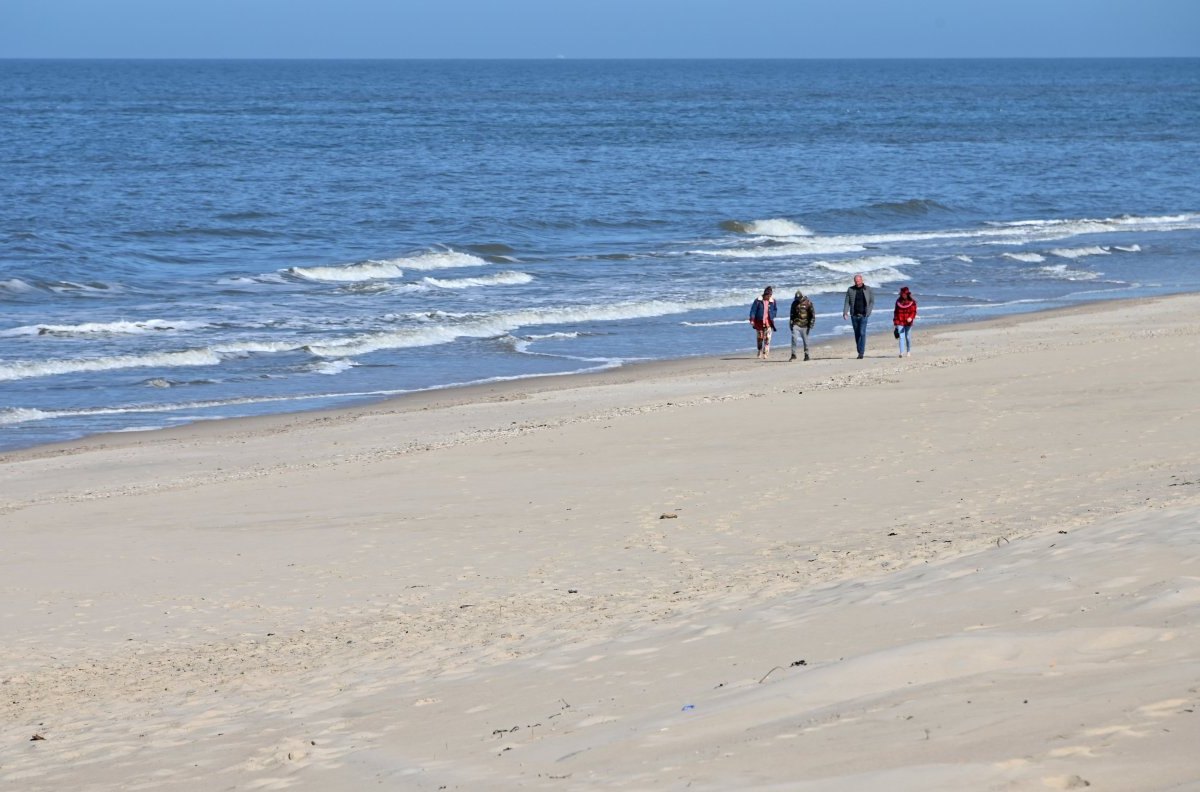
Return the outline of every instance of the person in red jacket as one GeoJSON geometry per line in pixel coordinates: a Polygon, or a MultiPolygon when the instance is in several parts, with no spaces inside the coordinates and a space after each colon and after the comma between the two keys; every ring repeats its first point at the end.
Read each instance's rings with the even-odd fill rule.
{"type": "Polygon", "coordinates": [[[898,299],[896,300],[893,315],[894,333],[899,343],[899,357],[905,357],[911,355],[911,343],[910,334],[912,325],[917,315],[917,304],[910,291],[909,287],[903,286],[900,290],[898,299]]]}
{"type": "Polygon", "coordinates": [[[767,286],[764,290],[761,297],[755,299],[751,306],[749,313],[749,320],[756,332],[756,339],[758,351],[757,358],[765,360],[769,358],[771,335],[775,328],[775,320],[777,313],[777,304],[773,296],[773,286],[767,286]]]}

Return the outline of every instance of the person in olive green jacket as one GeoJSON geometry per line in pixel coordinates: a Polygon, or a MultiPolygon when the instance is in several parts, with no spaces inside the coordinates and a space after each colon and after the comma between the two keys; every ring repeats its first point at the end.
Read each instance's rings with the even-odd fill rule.
{"type": "Polygon", "coordinates": [[[804,295],[801,290],[797,290],[790,309],[791,347],[791,361],[796,361],[798,345],[802,345],[804,353],[804,361],[810,360],[808,336],[815,322],[815,310],[812,301],[804,295]]]}

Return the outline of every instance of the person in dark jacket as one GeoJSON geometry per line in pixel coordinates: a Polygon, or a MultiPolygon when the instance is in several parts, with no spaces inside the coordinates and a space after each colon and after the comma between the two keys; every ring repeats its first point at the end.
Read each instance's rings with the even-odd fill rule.
{"type": "Polygon", "coordinates": [[[847,290],[844,303],[843,319],[850,319],[852,323],[857,351],[859,360],[864,357],[866,345],[867,321],[873,309],[874,297],[871,288],[865,285],[862,274],[855,274],[854,279],[854,285],[847,290]]]}
{"type": "Polygon", "coordinates": [[[902,286],[894,307],[893,322],[895,329],[895,335],[899,343],[899,357],[905,357],[911,355],[911,346],[910,333],[912,325],[917,315],[917,304],[910,291],[909,287],[902,286]]]}
{"type": "Polygon", "coordinates": [[[755,299],[750,308],[749,321],[755,329],[758,352],[757,358],[765,360],[769,357],[771,335],[775,328],[775,320],[777,313],[777,304],[773,296],[773,287],[767,286],[764,290],[762,296],[755,299]]]}
{"type": "Polygon", "coordinates": [[[803,348],[805,361],[810,360],[808,336],[815,322],[815,310],[810,299],[805,296],[801,290],[797,290],[790,309],[791,349],[791,361],[796,361],[798,344],[802,344],[803,348]]]}

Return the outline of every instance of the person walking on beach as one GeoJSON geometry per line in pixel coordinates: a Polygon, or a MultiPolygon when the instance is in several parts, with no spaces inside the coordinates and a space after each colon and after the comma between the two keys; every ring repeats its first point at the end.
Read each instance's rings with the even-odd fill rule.
{"type": "Polygon", "coordinates": [[[777,305],[773,295],[773,287],[767,286],[764,290],[762,296],[755,299],[750,308],[749,319],[756,332],[756,340],[758,351],[757,358],[765,360],[769,357],[771,335],[775,328],[775,320],[777,313],[777,305]]]}
{"type": "Polygon", "coordinates": [[[815,310],[810,299],[805,296],[801,290],[797,290],[790,308],[791,350],[790,361],[796,361],[798,342],[802,343],[805,361],[810,361],[808,336],[815,322],[815,310]]]}
{"type": "Polygon", "coordinates": [[[917,315],[917,304],[910,291],[909,287],[903,286],[900,290],[898,298],[895,303],[893,318],[895,336],[899,343],[899,357],[905,357],[911,355],[911,344],[910,333],[912,325],[917,315]]]}
{"type": "Polygon", "coordinates": [[[871,288],[865,285],[862,274],[855,274],[854,279],[854,285],[847,290],[844,303],[843,319],[851,319],[857,351],[858,359],[863,359],[865,353],[866,343],[867,321],[873,309],[874,297],[871,288]]]}

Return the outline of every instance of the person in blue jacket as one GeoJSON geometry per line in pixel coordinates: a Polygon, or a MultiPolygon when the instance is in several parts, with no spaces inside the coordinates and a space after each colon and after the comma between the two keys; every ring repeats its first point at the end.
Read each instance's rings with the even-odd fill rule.
{"type": "Polygon", "coordinates": [[[750,308],[749,320],[756,332],[756,340],[758,351],[757,358],[765,360],[769,357],[771,335],[775,328],[775,320],[777,312],[777,304],[773,296],[773,286],[767,286],[764,290],[762,296],[755,299],[750,308]]]}

